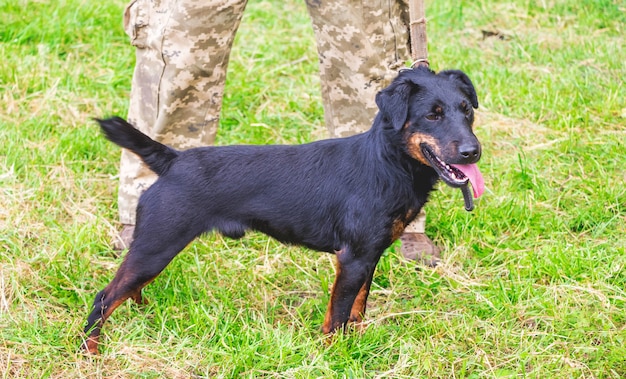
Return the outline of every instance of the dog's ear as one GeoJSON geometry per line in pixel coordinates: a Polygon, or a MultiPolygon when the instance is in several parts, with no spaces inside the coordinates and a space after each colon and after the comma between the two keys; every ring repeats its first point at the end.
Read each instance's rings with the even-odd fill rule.
{"type": "Polygon", "coordinates": [[[378,93],[375,98],[376,103],[385,120],[391,124],[395,130],[401,130],[405,123],[408,117],[408,107],[409,97],[411,93],[411,87],[416,85],[408,80],[398,78],[389,86],[378,93]]]}
{"type": "Polygon", "coordinates": [[[473,84],[470,79],[466,74],[459,70],[447,70],[439,72],[439,75],[443,75],[448,77],[458,82],[463,93],[468,96],[472,104],[473,108],[478,108],[478,101],[476,92],[473,84]]]}

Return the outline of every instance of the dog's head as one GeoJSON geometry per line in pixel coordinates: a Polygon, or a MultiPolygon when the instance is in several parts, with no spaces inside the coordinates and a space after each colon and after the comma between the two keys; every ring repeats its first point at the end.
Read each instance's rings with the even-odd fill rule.
{"type": "MultiPolygon", "coordinates": [[[[402,70],[392,84],[377,94],[376,102],[380,110],[384,127],[401,134],[406,153],[422,164],[432,167],[443,181],[454,188],[463,186],[477,174],[475,164],[481,157],[481,146],[473,131],[474,109],[478,107],[477,95],[471,80],[463,72],[456,70],[443,71],[436,74],[429,69],[421,68],[402,70]]],[[[472,183],[476,193],[477,185],[472,183]]]]}

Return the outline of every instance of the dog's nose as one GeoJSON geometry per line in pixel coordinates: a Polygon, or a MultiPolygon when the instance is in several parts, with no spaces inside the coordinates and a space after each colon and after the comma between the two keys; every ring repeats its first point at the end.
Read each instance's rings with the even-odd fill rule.
{"type": "Polygon", "coordinates": [[[481,152],[480,145],[472,143],[464,144],[459,146],[459,153],[465,162],[470,163],[475,163],[480,157],[481,152]]]}

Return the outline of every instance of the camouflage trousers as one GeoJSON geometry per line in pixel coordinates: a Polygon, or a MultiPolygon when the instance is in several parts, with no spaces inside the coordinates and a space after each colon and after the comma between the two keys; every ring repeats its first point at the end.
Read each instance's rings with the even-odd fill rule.
{"type": "MultiPolygon", "coordinates": [[[[136,50],[136,63],[130,96],[129,121],[145,133],[163,143],[179,149],[184,149],[208,145],[214,142],[217,131],[230,52],[247,0],[134,0],[126,7],[124,15],[124,28],[136,50]]],[[[410,58],[408,31],[408,0],[306,0],[317,43],[325,120],[331,137],[347,136],[369,129],[376,113],[375,94],[393,79],[410,58]]],[[[139,196],[157,178],[133,153],[122,151],[118,200],[121,223],[135,224],[135,211],[139,196]]],[[[424,214],[408,228],[418,232],[424,232],[424,214]]],[[[275,14],[280,18],[280,9],[275,14]]]]}

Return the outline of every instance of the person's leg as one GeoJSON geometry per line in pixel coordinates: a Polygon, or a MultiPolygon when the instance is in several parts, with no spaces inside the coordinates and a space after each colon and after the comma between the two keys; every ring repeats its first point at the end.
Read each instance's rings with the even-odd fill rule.
{"type": "Polygon", "coordinates": [[[400,1],[306,0],[316,38],[319,57],[319,65],[326,124],[332,137],[342,137],[365,131],[370,128],[377,110],[375,99],[376,93],[388,85],[410,58],[408,42],[408,15],[405,11],[406,4],[400,1]]]}
{"type": "MultiPolygon", "coordinates": [[[[410,58],[408,2],[402,0],[382,1],[328,0],[330,1],[307,0],[307,5],[312,21],[318,47],[320,74],[326,124],[332,137],[342,137],[365,131],[369,129],[377,111],[375,100],[376,93],[388,85],[410,58]]],[[[439,250],[424,233],[425,223],[425,215],[422,211],[416,220],[408,227],[402,237],[402,255],[411,259],[419,258],[432,263],[425,255],[438,257],[439,250]]]]}
{"type": "MultiPolygon", "coordinates": [[[[125,29],[136,49],[136,64],[132,83],[128,119],[136,127],[157,140],[179,149],[184,149],[212,144],[215,138],[220,114],[227,67],[232,44],[244,10],[247,0],[135,0],[129,4],[124,15],[125,29]]],[[[122,151],[118,203],[121,224],[125,224],[115,247],[122,250],[130,243],[135,222],[135,211],[139,196],[156,180],[156,176],[133,153],[122,151]]]]}

